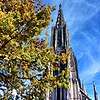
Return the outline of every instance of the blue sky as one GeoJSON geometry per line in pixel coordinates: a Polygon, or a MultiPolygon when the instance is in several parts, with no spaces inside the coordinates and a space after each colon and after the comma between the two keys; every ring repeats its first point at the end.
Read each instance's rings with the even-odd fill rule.
{"type": "MultiPolygon", "coordinates": [[[[61,2],[62,6],[63,12],[65,20],[69,30],[70,35],[70,39],[71,45],[75,54],[77,58],[78,63],[79,75],[81,79],[82,80],[83,80],[87,90],[88,95],[93,99],[93,81],[95,81],[96,86],[99,97],[100,100],[100,39],[99,41],[100,37],[100,0],[40,0],[44,3],[46,3],[52,5],[56,5],[57,7],[56,12],[55,10],[52,14],[52,19],[53,17],[54,21],[50,26],[51,29],[52,24],[53,25],[55,25],[56,20],[58,12],[59,5],[61,2]]],[[[50,29],[48,30],[51,32],[50,29]]]]}

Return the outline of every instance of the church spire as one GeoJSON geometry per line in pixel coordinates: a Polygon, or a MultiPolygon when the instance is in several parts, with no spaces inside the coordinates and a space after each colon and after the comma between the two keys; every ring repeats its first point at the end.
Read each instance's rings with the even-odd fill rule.
{"type": "Polygon", "coordinates": [[[60,3],[59,8],[58,15],[57,19],[56,24],[57,27],[62,26],[65,24],[63,13],[62,9],[62,5],[60,3]]]}
{"type": "Polygon", "coordinates": [[[93,84],[94,92],[94,96],[95,100],[98,100],[98,95],[96,89],[96,87],[93,80],[93,84]]]}
{"type": "Polygon", "coordinates": [[[57,19],[56,24],[53,28],[52,26],[52,30],[50,31],[52,31],[51,42],[51,46],[53,46],[53,47],[55,51],[55,52],[59,52],[60,55],[62,50],[63,53],[67,51],[70,45],[69,33],[67,27],[66,23],[65,23],[62,9],[62,5],[60,3],[59,7],[57,19]]]}

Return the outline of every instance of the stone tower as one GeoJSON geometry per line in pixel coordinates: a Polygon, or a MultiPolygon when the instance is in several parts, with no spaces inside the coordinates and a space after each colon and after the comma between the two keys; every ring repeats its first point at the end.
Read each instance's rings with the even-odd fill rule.
{"type": "MultiPolygon", "coordinates": [[[[54,49],[54,53],[59,54],[57,55],[61,55],[61,53],[66,53],[69,47],[70,47],[69,38],[69,34],[67,29],[66,24],[64,20],[64,18],[62,10],[62,6],[60,3],[59,8],[58,15],[57,19],[56,24],[53,28],[52,26],[52,32],[51,45],[54,49]]],[[[64,90],[66,89],[56,87],[56,88],[52,94],[51,95],[52,99],[50,100],[66,100],[67,98],[67,90],[64,90]]],[[[62,69],[63,71],[64,69],[67,65],[67,63],[64,65],[60,64],[60,71],[57,71],[53,72],[53,75],[59,75],[57,74],[61,73],[62,69]]]]}
{"type": "Polygon", "coordinates": [[[69,34],[66,23],[65,22],[62,9],[62,5],[60,3],[59,8],[56,24],[57,25],[53,26],[51,30],[52,30],[51,41],[51,48],[52,46],[54,50],[54,54],[55,53],[59,55],[61,55],[61,53],[66,53],[70,47],[71,53],[69,57],[66,61],[66,64],[62,65],[61,63],[60,66],[60,71],[55,71],[51,74],[56,75],[58,75],[63,70],[67,67],[70,68],[70,83],[71,87],[70,85],[70,90],[67,90],[63,88],[60,88],[56,87],[56,89],[50,94],[50,98],[45,100],[50,100],[48,99],[53,100],[91,100],[88,96],[85,89],[83,82],[81,87],[81,84],[78,73],[77,60],[71,47],[70,46],[70,41],[69,34]]]}

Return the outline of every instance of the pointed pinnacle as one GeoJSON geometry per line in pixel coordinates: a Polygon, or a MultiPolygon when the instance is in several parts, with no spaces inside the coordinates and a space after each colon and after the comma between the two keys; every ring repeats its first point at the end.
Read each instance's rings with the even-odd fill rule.
{"type": "Polygon", "coordinates": [[[62,4],[59,5],[59,10],[62,10],[62,4]]]}

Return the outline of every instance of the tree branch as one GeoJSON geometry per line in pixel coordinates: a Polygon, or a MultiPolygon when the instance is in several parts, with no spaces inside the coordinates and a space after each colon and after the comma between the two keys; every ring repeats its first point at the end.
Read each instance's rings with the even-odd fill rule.
{"type": "MultiPolygon", "coordinates": [[[[4,43],[0,48],[1,51],[11,40],[15,38],[20,34],[21,34],[22,30],[23,31],[22,29],[19,33],[19,34],[18,34],[14,37],[13,37],[9,40],[4,43]]],[[[33,18],[29,20],[26,24],[26,27],[28,25],[29,27],[28,28],[32,27],[30,26],[32,25],[29,26],[28,24],[31,22],[33,18]]],[[[19,28],[21,27],[19,26],[13,31],[14,34],[14,31],[15,31],[19,28]]],[[[3,32],[1,29],[0,30],[3,32]]],[[[22,26],[23,26],[23,25],[22,24],[22,26]]],[[[26,31],[27,31],[27,30],[26,29],[26,31]]]]}
{"type": "Polygon", "coordinates": [[[0,50],[1,50],[13,39],[17,37],[14,37],[4,43],[1,47],[0,50]]]}

